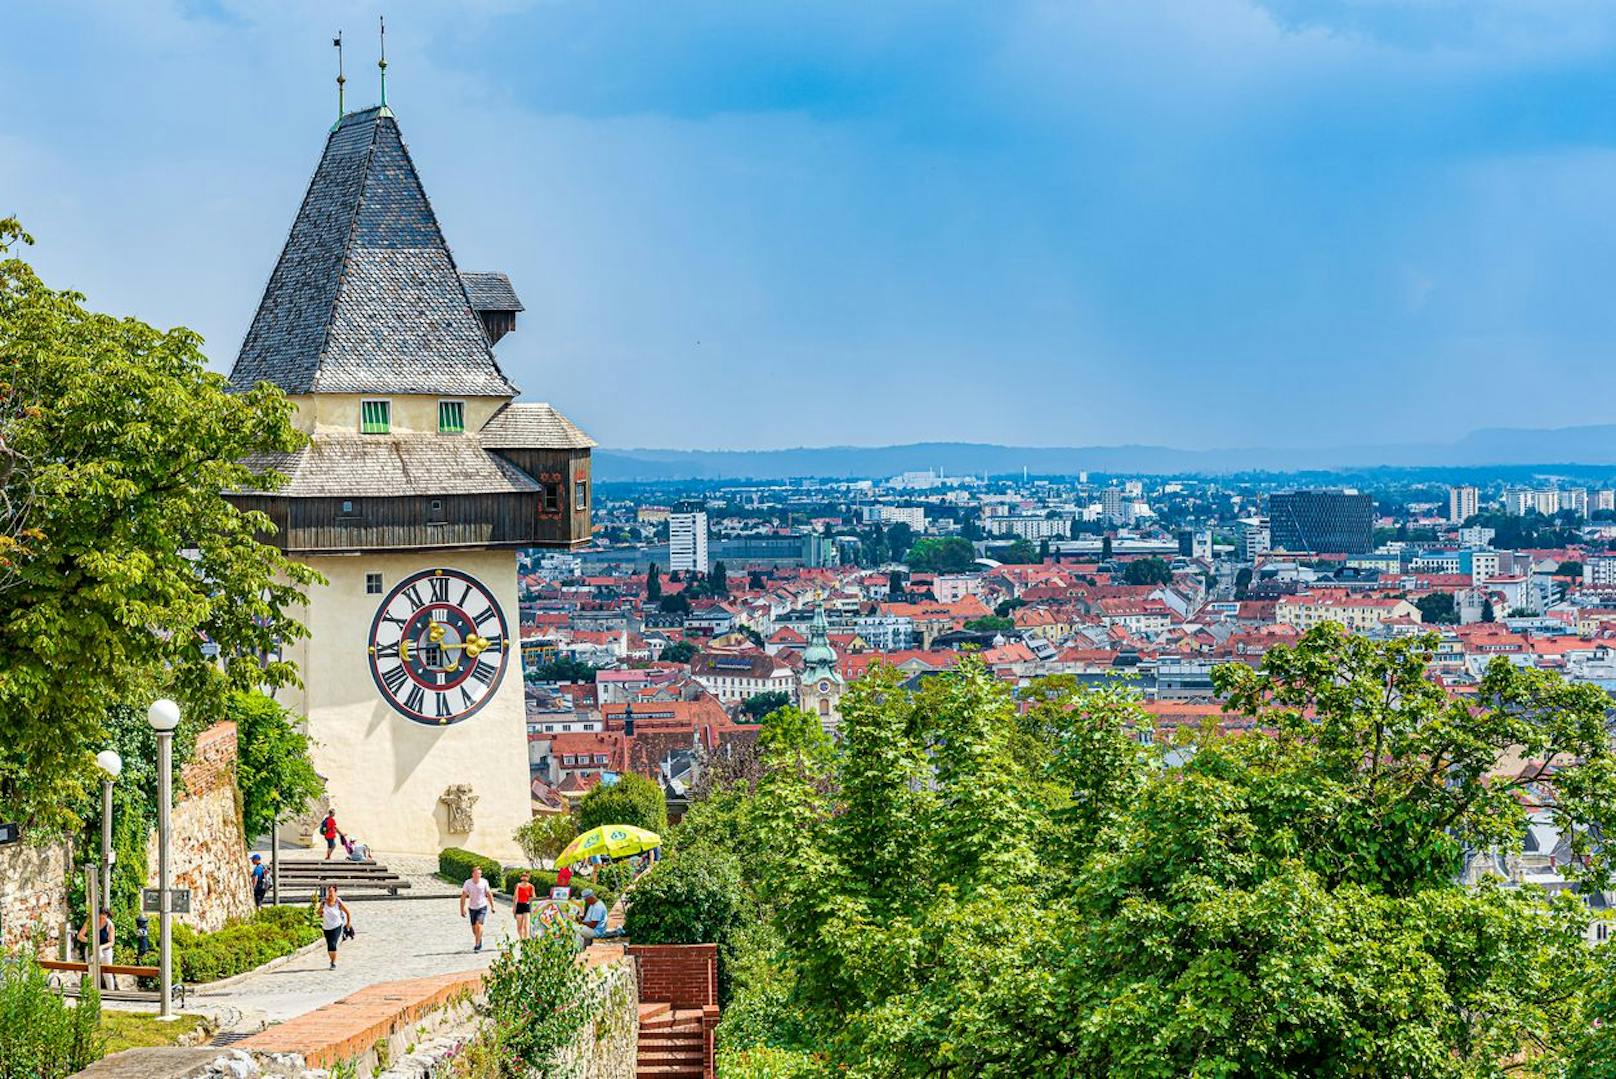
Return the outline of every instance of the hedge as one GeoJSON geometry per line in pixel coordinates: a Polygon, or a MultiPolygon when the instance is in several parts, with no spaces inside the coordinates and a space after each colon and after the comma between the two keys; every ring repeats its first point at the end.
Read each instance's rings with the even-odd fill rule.
{"type": "Polygon", "coordinates": [[[492,883],[500,881],[503,875],[503,867],[499,861],[459,848],[446,848],[439,853],[438,875],[452,883],[461,884],[470,878],[473,867],[481,867],[484,878],[492,883]]]}
{"type": "Polygon", "coordinates": [[[281,906],[261,908],[252,920],[229,924],[214,933],[200,934],[186,925],[174,925],[174,966],[180,978],[187,984],[211,982],[248,971],[320,939],[321,933],[311,907],[281,906]]]}

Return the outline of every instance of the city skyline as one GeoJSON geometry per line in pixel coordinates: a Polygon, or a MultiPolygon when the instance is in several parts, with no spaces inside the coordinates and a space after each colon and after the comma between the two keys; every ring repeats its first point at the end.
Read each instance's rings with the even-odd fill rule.
{"type": "MultiPolygon", "coordinates": [[[[563,400],[604,446],[749,449],[950,439],[1045,446],[1143,443],[1191,448],[1443,442],[1483,427],[1596,425],[1611,418],[1600,393],[1523,393],[1530,384],[1601,387],[1616,315],[1600,292],[1616,254],[1601,195],[1616,175],[1610,115],[1616,23],[1611,4],[1355,7],[1221,2],[1194,6],[824,6],[810,15],[779,8],[488,5],[451,13],[424,5],[389,4],[390,97],[463,268],[507,270],[528,310],[499,357],[528,400],[563,400]]],[[[31,4],[16,9],[17,38],[34,44],[0,59],[14,103],[0,122],[0,212],[17,214],[40,241],[30,256],[52,282],[84,288],[94,306],[204,333],[216,369],[231,362],[336,106],[334,32],[346,32],[349,109],[375,100],[375,6],[194,4],[167,7],[31,4]]]]}

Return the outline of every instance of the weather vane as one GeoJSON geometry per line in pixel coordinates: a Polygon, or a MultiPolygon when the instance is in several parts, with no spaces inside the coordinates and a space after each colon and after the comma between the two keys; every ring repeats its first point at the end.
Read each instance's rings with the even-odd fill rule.
{"type": "Polygon", "coordinates": [[[381,107],[386,108],[386,86],[385,82],[387,63],[385,55],[385,16],[379,16],[380,28],[380,45],[381,51],[378,66],[380,70],[381,94],[381,107]]]}
{"type": "Polygon", "coordinates": [[[338,90],[339,110],[339,120],[345,115],[344,96],[345,77],[343,72],[342,33],[340,29],[332,44],[338,50],[339,66],[339,71],[336,81],[338,90]]]}

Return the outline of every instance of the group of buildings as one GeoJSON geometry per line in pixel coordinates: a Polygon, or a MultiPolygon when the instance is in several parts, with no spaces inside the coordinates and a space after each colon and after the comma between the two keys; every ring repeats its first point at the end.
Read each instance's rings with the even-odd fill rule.
{"type": "MultiPolygon", "coordinates": [[[[1264,654],[1328,620],[1375,639],[1436,632],[1439,642],[1430,675],[1455,693],[1469,692],[1495,657],[1616,686],[1616,522],[1584,521],[1575,544],[1548,549],[1494,549],[1492,529],[1465,523],[1502,497],[1462,487],[1393,521],[1379,514],[1372,495],[1352,490],[1285,490],[1233,495],[1193,481],[1058,484],[918,483],[918,474],[884,484],[731,489],[650,512],[655,524],[667,523],[673,552],[699,551],[745,529],[830,538],[835,562],[732,559],[722,592],[710,587],[714,561],[658,563],[653,541],[527,560],[520,614],[526,659],[529,748],[536,797],[557,807],[623,767],[656,777],[677,804],[711,757],[750,743],[765,708],[788,702],[816,714],[835,732],[841,693],[879,661],[914,683],[976,655],[997,676],[1018,687],[1045,675],[1072,675],[1088,685],[1126,677],[1162,728],[1209,720],[1239,727],[1214,697],[1211,671],[1221,663],[1258,664],[1264,654]],[[859,565],[859,537],[902,523],[913,541],[969,536],[971,559],[948,569],[914,569],[901,560],[859,565]],[[593,679],[546,681],[560,658],[594,667],[593,679]],[[1024,555],[1038,536],[1031,560],[1004,561],[1012,548],[1024,555]],[[1049,533],[1028,533],[1021,522],[1050,522],[1049,533]],[[683,591],[696,597],[687,604],[666,602],[683,591]],[[1449,502],[1468,512],[1454,523],[1449,502]]],[[[639,516],[644,505],[604,504],[604,518],[639,516]]]]}

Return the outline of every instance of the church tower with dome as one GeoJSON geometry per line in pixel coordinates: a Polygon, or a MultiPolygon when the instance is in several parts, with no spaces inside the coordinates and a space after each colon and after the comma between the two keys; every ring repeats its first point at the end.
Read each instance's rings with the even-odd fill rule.
{"type": "Polygon", "coordinates": [[[828,626],[822,605],[819,605],[811,624],[808,644],[803,654],[804,666],[799,685],[799,708],[818,716],[827,733],[835,735],[840,723],[839,702],[846,685],[837,668],[837,656],[828,639],[828,626]]]}

